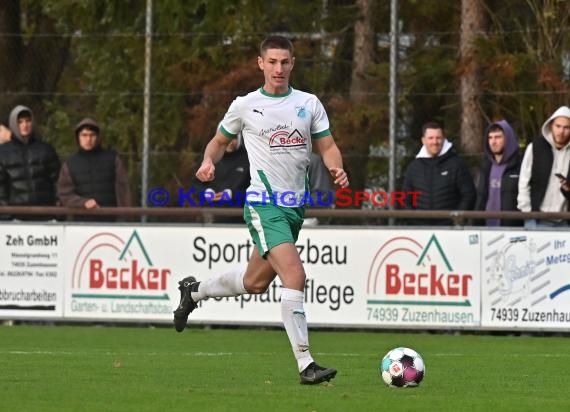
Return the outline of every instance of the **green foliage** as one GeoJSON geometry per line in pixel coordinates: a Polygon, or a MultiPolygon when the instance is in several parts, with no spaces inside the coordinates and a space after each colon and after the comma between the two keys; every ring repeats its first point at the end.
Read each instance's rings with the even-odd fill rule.
{"type": "Polygon", "coordinates": [[[403,51],[400,57],[399,93],[400,97],[399,109],[407,126],[409,140],[405,142],[413,149],[418,146],[421,133],[421,126],[428,121],[435,120],[444,124],[447,136],[454,140],[459,130],[459,121],[460,103],[458,93],[458,80],[454,74],[457,61],[457,51],[459,19],[459,2],[439,2],[410,0],[400,3],[400,12],[404,25],[401,32],[405,35],[401,41],[403,51]]]}
{"type": "MultiPolygon", "coordinates": [[[[151,141],[151,185],[164,185],[175,176],[187,180],[187,172],[197,157],[191,153],[201,150],[227,106],[212,108],[208,131],[195,129],[191,112],[204,104],[205,91],[237,67],[255,59],[259,42],[270,30],[302,31],[302,18],[316,8],[313,3],[291,7],[292,2],[272,3],[261,1],[212,1],[184,2],[170,1],[154,2],[153,16],[150,137],[151,141]],[[272,27],[275,21],[279,22],[279,27],[272,27]],[[180,151],[188,153],[179,157],[180,151]]],[[[74,35],[72,45],[72,59],[67,67],[58,91],[60,97],[48,103],[49,113],[46,129],[52,131],[53,141],[67,153],[73,150],[69,137],[74,124],[82,117],[91,116],[100,122],[105,134],[107,144],[116,148],[125,156],[133,181],[138,181],[142,147],[144,65],[145,49],[145,2],[137,1],[64,2],[48,0],[42,3],[43,12],[58,20],[58,27],[74,35]]],[[[231,88],[220,92],[230,95],[229,101],[237,95],[235,83],[231,88]]]]}
{"type": "MultiPolygon", "coordinates": [[[[387,162],[388,120],[390,2],[372,2],[377,45],[366,72],[369,98],[361,107],[349,98],[354,58],[354,26],[358,8],[355,0],[330,0],[325,2],[244,0],[201,0],[197,1],[155,0],[153,4],[150,140],[150,186],[188,186],[194,165],[230,102],[236,97],[260,86],[263,79],[256,65],[259,42],[269,33],[286,33],[294,40],[296,47],[296,66],[291,79],[292,86],[317,94],[329,112],[333,132],[355,177],[352,182],[359,188],[373,182],[383,185],[387,162]]],[[[106,144],[117,149],[125,158],[136,192],[141,180],[144,85],[146,2],[139,0],[21,0],[23,45],[29,45],[35,37],[71,39],[67,60],[55,90],[40,90],[22,101],[45,97],[37,113],[42,117],[41,131],[64,158],[74,152],[73,127],[82,117],[93,117],[101,124],[106,144]],[[54,25],[40,25],[47,20],[54,25]]],[[[478,37],[476,58],[480,68],[482,95],[479,100],[486,121],[503,117],[511,122],[523,142],[537,135],[540,124],[559,105],[568,104],[570,37],[570,2],[558,0],[497,1],[484,0],[489,30],[478,37]]],[[[408,155],[417,149],[421,124],[434,119],[444,123],[447,135],[453,140],[459,138],[461,103],[458,91],[462,71],[458,59],[461,2],[402,0],[398,3],[401,28],[398,80],[398,130],[402,153],[408,155]]],[[[2,108],[12,103],[4,97],[2,108]]]]}
{"type": "Polygon", "coordinates": [[[512,9],[503,4],[499,4],[489,10],[491,23],[488,34],[480,37],[477,46],[478,51],[477,56],[482,69],[483,85],[485,92],[484,106],[485,112],[490,120],[505,118],[513,125],[522,142],[528,142],[539,134],[540,127],[547,117],[559,106],[568,103],[568,90],[570,86],[570,71],[568,63],[568,24],[570,24],[570,3],[563,1],[549,1],[527,0],[517,7],[517,13],[512,14],[512,9]]]}

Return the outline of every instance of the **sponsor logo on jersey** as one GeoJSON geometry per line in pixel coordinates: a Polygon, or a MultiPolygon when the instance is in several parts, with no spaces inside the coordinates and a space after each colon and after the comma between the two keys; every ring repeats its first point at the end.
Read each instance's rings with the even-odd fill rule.
{"type": "Polygon", "coordinates": [[[279,131],[271,135],[269,142],[270,150],[274,151],[275,150],[280,151],[286,149],[304,148],[307,146],[308,138],[302,136],[300,132],[296,129],[291,132],[285,130],[279,131]]]}

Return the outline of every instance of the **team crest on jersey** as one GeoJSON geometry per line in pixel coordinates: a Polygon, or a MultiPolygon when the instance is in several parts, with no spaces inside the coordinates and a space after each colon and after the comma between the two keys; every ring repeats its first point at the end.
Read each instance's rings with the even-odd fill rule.
{"type": "Polygon", "coordinates": [[[276,133],[272,134],[269,140],[269,144],[271,152],[281,152],[293,150],[297,150],[304,149],[307,145],[308,138],[302,136],[300,132],[296,129],[291,132],[284,130],[277,131],[276,133]]]}
{"type": "Polygon", "coordinates": [[[297,116],[302,119],[306,117],[306,111],[304,106],[296,106],[295,108],[297,116]]]}

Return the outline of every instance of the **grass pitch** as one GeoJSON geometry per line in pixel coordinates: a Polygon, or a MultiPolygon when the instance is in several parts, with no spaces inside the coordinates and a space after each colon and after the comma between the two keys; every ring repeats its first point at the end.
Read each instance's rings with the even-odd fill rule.
{"type": "Polygon", "coordinates": [[[311,350],[318,363],[338,368],[338,376],[329,384],[303,386],[298,383],[298,373],[285,332],[279,330],[190,328],[180,335],[171,328],[18,325],[0,327],[0,411],[286,411],[486,411],[566,411],[570,410],[570,400],[566,391],[570,385],[568,339],[561,337],[521,337],[412,333],[311,331],[311,350]],[[389,389],[382,382],[379,373],[379,361],[390,348],[406,345],[419,351],[426,363],[426,377],[418,388],[389,389]]]}

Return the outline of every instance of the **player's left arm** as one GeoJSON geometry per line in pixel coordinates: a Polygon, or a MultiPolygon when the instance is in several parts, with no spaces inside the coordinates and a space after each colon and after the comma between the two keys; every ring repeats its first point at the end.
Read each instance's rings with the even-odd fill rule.
{"type": "Polygon", "coordinates": [[[333,178],[335,184],[336,184],[343,188],[348,187],[349,183],[347,175],[343,167],[342,155],[332,136],[331,134],[313,140],[313,145],[318,153],[322,156],[325,165],[333,178]]]}

